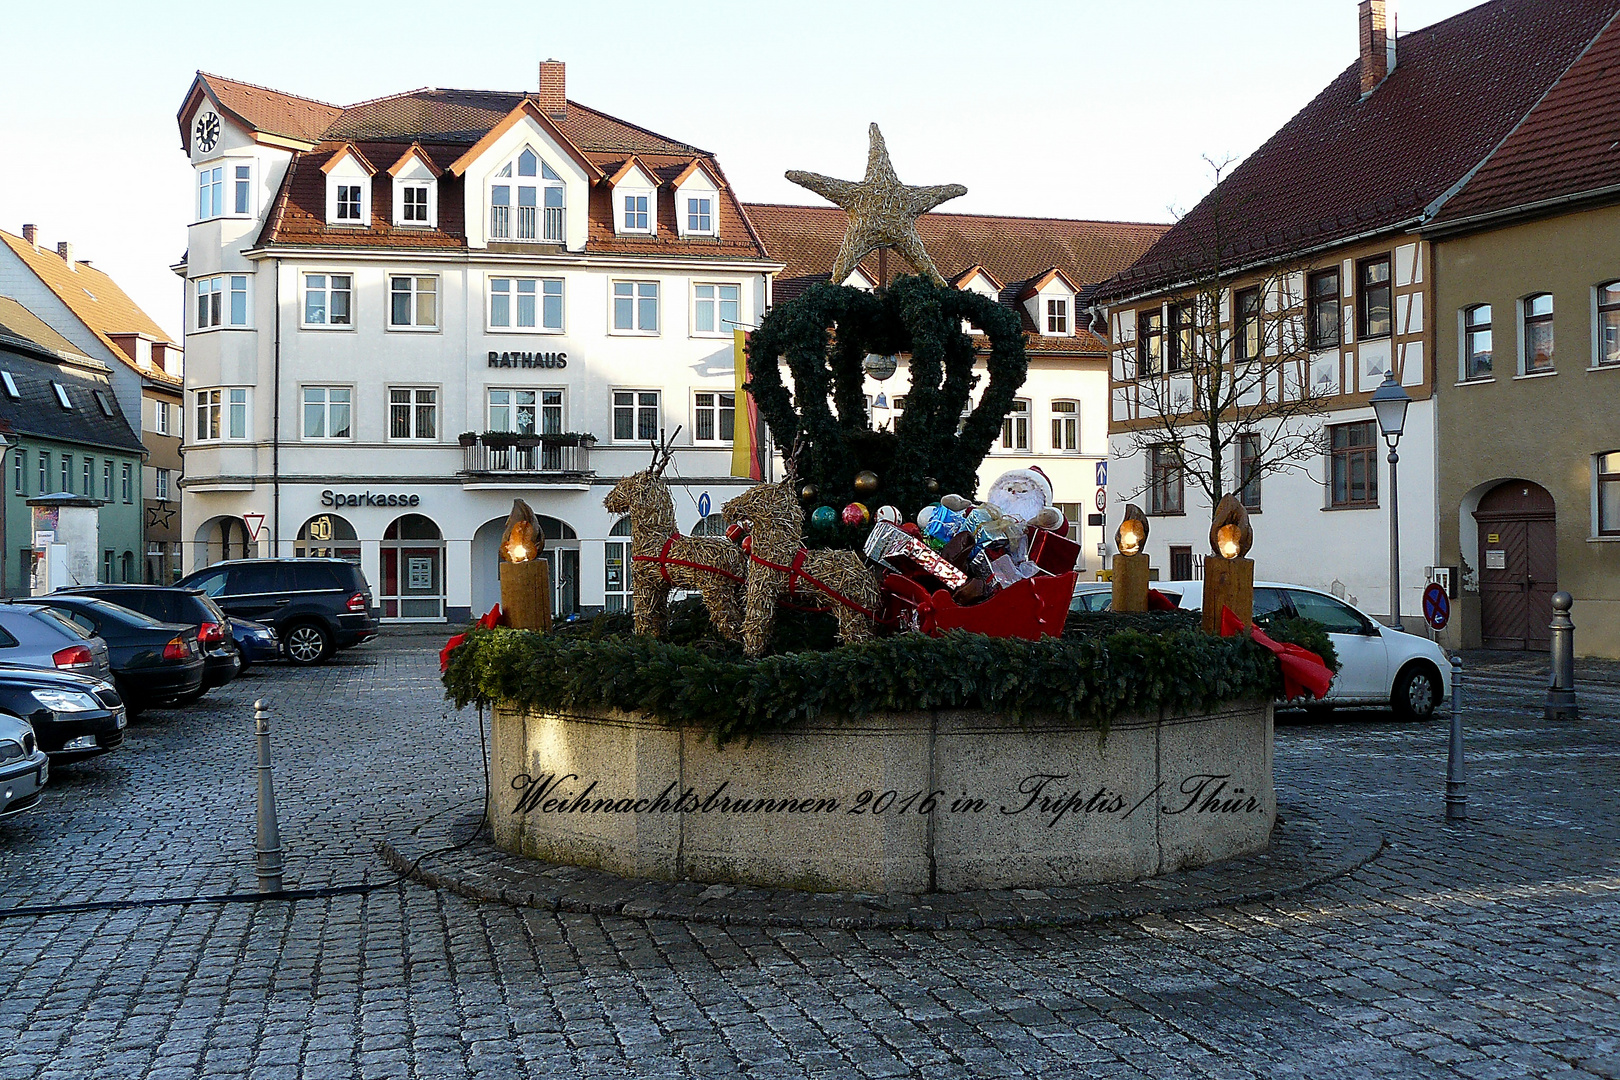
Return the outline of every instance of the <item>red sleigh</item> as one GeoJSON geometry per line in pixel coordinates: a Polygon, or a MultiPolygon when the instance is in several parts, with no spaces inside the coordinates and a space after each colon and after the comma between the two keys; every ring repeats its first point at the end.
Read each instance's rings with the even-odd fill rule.
{"type": "Polygon", "coordinates": [[[912,626],[935,637],[954,628],[996,637],[1016,637],[1034,641],[1044,636],[1061,636],[1068,613],[1076,576],[1072,571],[1058,575],[1039,575],[1002,588],[983,602],[967,607],[959,606],[946,590],[931,592],[917,582],[898,574],[888,574],[882,583],[886,598],[884,622],[912,626]]]}

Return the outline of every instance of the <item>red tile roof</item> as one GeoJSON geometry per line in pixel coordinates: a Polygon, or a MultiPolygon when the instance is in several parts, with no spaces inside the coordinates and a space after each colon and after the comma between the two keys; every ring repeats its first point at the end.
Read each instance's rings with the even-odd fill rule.
{"type": "Polygon", "coordinates": [[[1136,264],[1097,291],[1100,298],[1116,298],[1164,288],[1213,263],[1218,235],[1224,263],[1261,263],[1353,237],[1410,226],[1492,152],[1616,14],[1620,0],[1493,0],[1398,39],[1398,65],[1367,98],[1361,97],[1359,61],[1349,67],[1239,166],[1136,264]]]}
{"type": "Polygon", "coordinates": [[[185,121],[204,85],[222,108],[239,123],[251,129],[304,142],[318,142],[325,131],[344,111],[338,106],[199,71],[180,113],[182,147],[189,148],[188,133],[185,128],[185,121]]]}
{"type": "Polygon", "coordinates": [[[1618,15],[1579,60],[1571,67],[1456,196],[1445,203],[1435,221],[1446,223],[1620,185],[1620,19],[1618,15]]]}
{"type": "MultiPolygon", "coordinates": [[[[1029,283],[1059,274],[1083,290],[1129,265],[1163,235],[1166,225],[943,213],[927,213],[918,219],[918,234],[946,280],[964,281],[969,270],[981,268],[1002,284],[1000,302],[1016,308],[1030,332],[1026,347],[1031,353],[1104,354],[1108,346],[1081,327],[1070,339],[1038,336],[1019,298],[1029,283]]],[[[814,283],[828,280],[848,219],[842,208],[748,203],[744,209],[764,240],[772,258],[787,265],[773,280],[773,302],[780,303],[793,299],[814,283]]],[[[890,253],[890,275],[911,272],[902,258],[890,253]]],[[[864,260],[860,268],[875,282],[878,278],[876,255],[864,260]]]]}
{"type": "MultiPolygon", "coordinates": [[[[296,154],[257,242],[261,245],[290,244],[366,248],[465,249],[465,186],[450,167],[527,103],[538,109],[536,94],[422,88],[341,108],[286,95],[278,106],[270,101],[277,93],[199,72],[198,83],[242,105],[244,123],[285,134],[292,117],[321,117],[300,129],[316,147],[296,154]],[[392,186],[386,173],[373,176],[372,223],[368,229],[326,224],[323,168],[346,145],[369,162],[396,162],[415,144],[440,172],[437,227],[429,229],[392,226],[392,186]]],[[[590,193],[588,251],[636,254],[715,256],[759,260],[767,255],[712,154],[570,101],[565,116],[544,118],[590,169],[612,176],[633,157],[665,187],[688,174],[695,166],[706,169],[719,184],[718,237],[678,237],[672,200],[660,197],[658,236],[617,236],[613,229],[610,191],[594,187],[590,193]]],[[[195,89],[182,111],[182,119],[194,104],[195,89]]]]}

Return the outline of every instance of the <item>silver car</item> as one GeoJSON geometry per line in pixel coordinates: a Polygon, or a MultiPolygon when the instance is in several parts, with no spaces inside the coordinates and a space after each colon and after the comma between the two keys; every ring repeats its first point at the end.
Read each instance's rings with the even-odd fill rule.
{"type": "Polygon", "coordinates": [[[10,714],[0,713],[0,818],[23,812],[37,805],[49,775],[48,757],[38,746],[34,731],[28,722],[10,714]]]}
{"type": "Polygon", "coordinates": [[[106,643],[101,637],[91,634],[50,608],[0,602],[0,662],[69,671],[111,682],[110,656],[106,643]]]}

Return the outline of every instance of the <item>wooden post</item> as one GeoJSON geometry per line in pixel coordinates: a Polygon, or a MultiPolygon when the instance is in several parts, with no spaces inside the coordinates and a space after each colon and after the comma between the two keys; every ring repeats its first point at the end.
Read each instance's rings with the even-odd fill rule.
{"type": "Polygon", "coordinates": [[[501,604],[506,624],[512,628],[549,632],[552,626],[551,607],[550,570],[549,562],[544,559],[532,559],[518,563],[503,561],[499,564],[501,604]]]}
{"type": "Polygon", "coordinates": [[[1150,575],[1149,555],[1145,552],[1140,552],[1134,555],[1116,554],[1112,561],[1112,599],[1111,610],[1117,612],[1143,612],[1147,610],[1147,597],[1150,575]]]}
{"type": "Polygon", "coordinates": [[[1247,627],[1253,624],[1254,562],[1246,558],[1229,559],[1213,555],[1205,557],[1202,624],[1205,632],[1215,634],[1220,632],[1222,607],[1227,608],[1247,627]]]}

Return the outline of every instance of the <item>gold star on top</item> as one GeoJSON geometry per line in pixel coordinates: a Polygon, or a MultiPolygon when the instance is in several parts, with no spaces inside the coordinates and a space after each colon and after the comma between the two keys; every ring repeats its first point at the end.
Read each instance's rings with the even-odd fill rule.
{"type": "Polygon", "coordinates": [[[830,278],[835,283],[843,282],[867,255],[881,248],[893,247],[921,274],[942,285],[944,281],[924,247],[916,230],[916,218],[946,201],[965,194],[967,189],[959,184],[913,187],[899,183],[877,123],[869,126],[870,146],[866,173],[863,181],[845,181],[797,170],[786,171],[785,178],[824,197],[845,209],[850,220],[830,278]]]}

